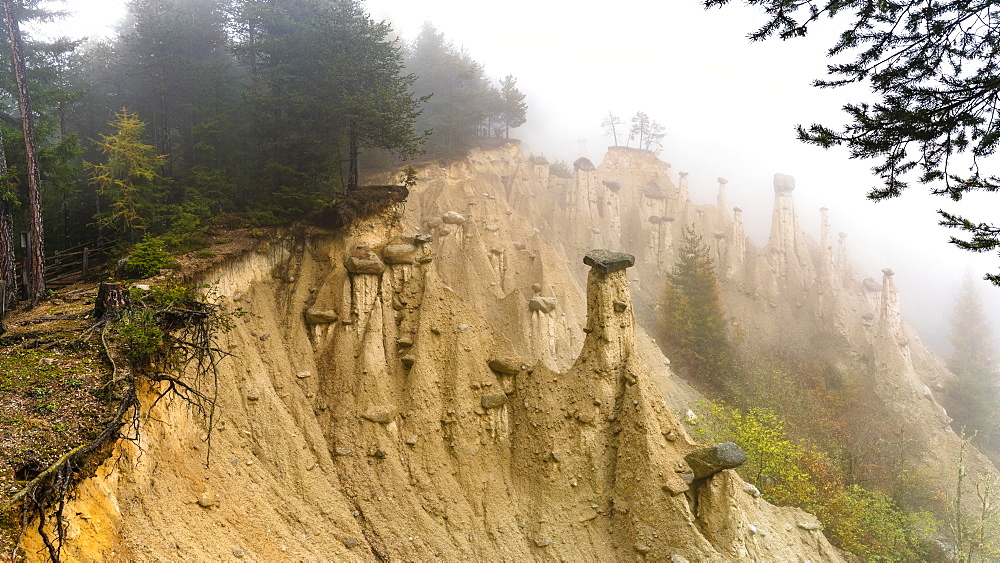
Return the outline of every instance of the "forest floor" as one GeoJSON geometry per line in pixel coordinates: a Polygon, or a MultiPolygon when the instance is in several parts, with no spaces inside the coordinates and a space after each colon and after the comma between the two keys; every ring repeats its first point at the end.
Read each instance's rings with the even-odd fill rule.
{"type": "MultiPolygon", "coordinates": [[[[16,309],[6,320],[7,332],[0,337],[0,506],[6,503],[31,480],[72,448],[89,442],[97,436],[113,415],[115,404],[106,398],[105,386],[110,380],[112,368],[105,360],[100,331],[89,330],[94,323],[90,316],[96,291],[96,283],[74,287],[41,303],[37,307],[16,309]]],[[[0,561],[10,557],[17,542],[22,511],[16,506],[0,513],[0,561]]]]}
{"type": "MultiPolygon", "coordinates": [[[[5,321],[7,332],[0,336],[0,508],[34,478],[72,449],[91,442],[112,420],[119,402],[107,392],[114,370],[107,353],[115,354],[120,367],[122,360],[114,350],[114,334],[97,329],[92,314],[98,286],[98,280],[76,283],[52,294],[36,307],[21,306],[9,313],[5,321]]],[[[214,233],[209,246],[175,257],[175,267],[145,282],[149,284],[182,283],[224,260],[248,252],[260,242],[260,233],[246,229],[214,233]]],[[[21,525],[22,512],[19,505],[0,511],[0,561],[13,560],[21,525]]]]}

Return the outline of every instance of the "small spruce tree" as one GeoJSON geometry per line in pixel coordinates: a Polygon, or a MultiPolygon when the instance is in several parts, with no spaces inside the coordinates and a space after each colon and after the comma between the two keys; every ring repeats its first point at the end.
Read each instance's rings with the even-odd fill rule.
{"type": "Polygon", "coordinates": [[[1000,416],[1000,374],[998,370],[998,356],[992,329],[984,313],[981,298],[971,273],[967,272],[956,300],[951,319],[952,331],[950,338],[954,350],[948,361],[948,367],[956,375],[948,390],[949,414],[955,419],[953,424],[956,429],[964,427],[969,434],[975,433],[974,443],[981,447],[997,448],[998,420],[1000,416]]]}
{"type": "Polygon", "coordinates": [[[672,273],[668,275],[664,298],[666,307],[664,336],[668,354],[680,369],[687,375],[718,384],[730,365],[729,342],[719,289],[708,247],[702,241],[691,226],[685,228],[679,253],[672,273]]]}

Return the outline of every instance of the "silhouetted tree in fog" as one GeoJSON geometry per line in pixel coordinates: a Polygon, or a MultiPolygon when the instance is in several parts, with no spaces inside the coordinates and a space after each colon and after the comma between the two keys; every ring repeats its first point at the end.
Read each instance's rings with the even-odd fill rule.
{"type": "MultiPolygon", "coordinates": [[[[628,141],[637,140],[637,148],[659,152],[661,141],[665,134],[665,127],[649,117],[644,111],[638,111],[633,117],[631,121],[632,125],[629,134],[628,141]]],[[[609,114],[609,119],[614,117],[609,114]]]]}
{"type": "Polygon", "coordinates": [[[278,189],[287,189],[291,183],[325,183],[341,162],[347,162],[346,187],[351,190],[358,186],[360,153],[367,148],[383,149],[405,157],[418,153],[424,135],[415,131],[415,121],[421,110],[422,100],[409,92],[416,76],[404,73],[402,49],[391,37],[391,25],[371,19],[358,0],[335,0],[324,2],[289,0],[280,3],[241,0],[235,13],[244,19],[236,27],[242,31],[238,50],[252,73],[253,94],[271,162],[270,171],[283,177],[276,182],[278,189]]]}
{"type": "Polygon", "coordinates": [[[500,81],[501,86],[500,93],[500,119],[504,129],[504,137],[509,139],[509,129],[517,127],[525,123],[526,119],[527,106],[525,102],[525,95],[516,86],[516,80],[513,76],[508,74],[505,78],[500,81]]]}
{"type": "Polygon", "coordinates": [[[432,130],[425,147],[432,156],[454,155],[462,153],[471,147],[498,104],[498,94],[485,76],[483,67],[465,51],[455,47],[428,22],[408,49],[405,69],[416,76],[412,89],[415,96],[430,96],[421,115],[417,118],[416,125],[419,130],[432,130]]]}
{"type": "Polygon", "coordinates": [[[610,110],[607,116],[602,120],[601,125],[604,129],[606,135],[611,135],[614,141],[614,145],[618,147],[618,127],[623,123],[619,117],[614,115],[610,110]]]}
{"type": "Polygon", "coordinates": [[[966,273],[961,289],[957,297],[951,319],[952,330],[950,340],[954,349],[948,360],[948,367],[956,377],[948,387],[949,413],[954,420],[953,426],[957,429],[966,428],[966,434],[979,433],[974,441],[979,445],[986,447],[996,447],[1000,409],[998,405],[1000,386],[998,367],[998,355],[993,330],[984,313],[982,301],[971,273],[966,273]]]}
{"type": "MultiPolygon", "coordinates": [[[[872,169],[883,182],[870,190],[868,197],[876,201],[898,196],[914,181],[931,186],[931,193],[958,200],[971,191],[1000,191],[1000,176],[995,169],[996,159],[986,160],[1000,148],[1000,121],[998,115],[1000,48],[1000,26],[996,1],[938,0],[929,3],[922,0],[875,1],[871,0],[735,0],[762,9],[769,19],[749,36],[752,42],[776,36],[784,40],[807,36],[811,25],[829,16],[842,31],[827,52],[837,60],[825,66],[830,79],[814,81],[816,87],[827,88],[861,83],[873,93],[862,102],[844,104],[847,124],[835,128],[821,124],[798,126],[798,139],[821,147],[846,146],[852,158],[876,161],[872,169]]],[[[964,249],[979,252],[1000,250],[1000,228],[990,222],[975,221],[941,210],[942,224],[968,232],[968,240],[952,238],[951,242],[964,249]]],[[[734,0],[703,0],[706,7],[724,6],[734,0]]],[[[987,279],[1000,286],[1000,274],[990,274],[987,279]]]]}

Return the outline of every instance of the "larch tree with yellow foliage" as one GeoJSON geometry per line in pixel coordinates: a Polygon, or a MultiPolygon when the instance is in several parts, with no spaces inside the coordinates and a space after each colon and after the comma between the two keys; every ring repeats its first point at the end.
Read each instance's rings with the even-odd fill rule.
{"type": "Polygon", "coordinates": [[[115,130],[111,135],[101,135],[101,139],[93,141],[105,158],[103,163],[97,164],[85,162],[85,166],[90,174],[90,182],[95,185],[100,195],[110,201],[110,208],[97,217],[101,227],[112,229],[117,236],[124,237],[133,244],[138,234],[146,228],[147,217],[143,216],[144,208],[148,208],[155,198],[154,189],[161,178],[157,171],[165,162],[165,156],[156,155],[153,146],[142,142],[145,125],[136,114],[122,108],[108,124],[115,130]]]}

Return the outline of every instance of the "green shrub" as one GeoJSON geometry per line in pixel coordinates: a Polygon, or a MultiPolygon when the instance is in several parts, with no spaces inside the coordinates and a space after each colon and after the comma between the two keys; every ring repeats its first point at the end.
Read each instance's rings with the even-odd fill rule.
{"type": "Polygon", "coordinates": [[[843,490],[827,506],[829,516],[826,524],[829,534],[835,539],[839,547],[868,561],[912,561],[925,560],[925,550],[912,531],[917,527],[926,527],[927,514],[907,515],[884,493],[873,491],[854,485],[843,490]]]}
{"type": "Polygon", "coordinates": [[[700,440],[712,442],[734,441],[747,454],[748,460],[738,471],[743,478],[755,484],[769,501],[785,505],[808,506],[814,504],[816,499],[816,489],[808,473],[803,469],[806,450],[791,441],[784,430],[784,424],[772,410],[765,408],[751,408],[744,412],[732,407],[705,402],[699,409],[701,415],[699,423],[692,430],[692,435],[700,440]]]}
{"type": "Polygon", "coordinates": [[[166,251],[164,241],[157,237],[145,239],[135,245],[122,266],[122,275],[129,279],[144,279],[157,274],[161,269],[168,268],[176,264],[172,255],[166,251]]]}
{"type": "Polygon", "coordinates": [[[245,221],[247,226],[252,227],[264,227],[282,225],[282,219],[278,218],[272,210],[252,210],[247,212],[245,221]]]}
{"type": "Polygon", "coordinates": [[[919,538],[932,536],[934,532],[928,530],[928,514],[910,515],[900,509],[888,495],[854,485],[846,486],[844,472],[824,453],[795,442],[787,435],[783,421],[769,408],[750,408],[745,411],[705,401],[697,407],[699,416],[690,425],[691,434],[698,440],[710,442],[734,441],[747,455],[748,461],[737,470],[743,478],[757,486],[767,500],[779,505],[793,505],[813,513],[820,519],[829,538],[834,545],[867,561],[913,561],[925,559],[926,547],[919,538]]]}
{"type": "Polygon", "coordinates": [[[163,342],[164,334],[152,312],[148,310],[134,309],[122,318],[118,324],[118,332],[123,352],[133,365],[148,363],[160,348],[163,342]]]}

